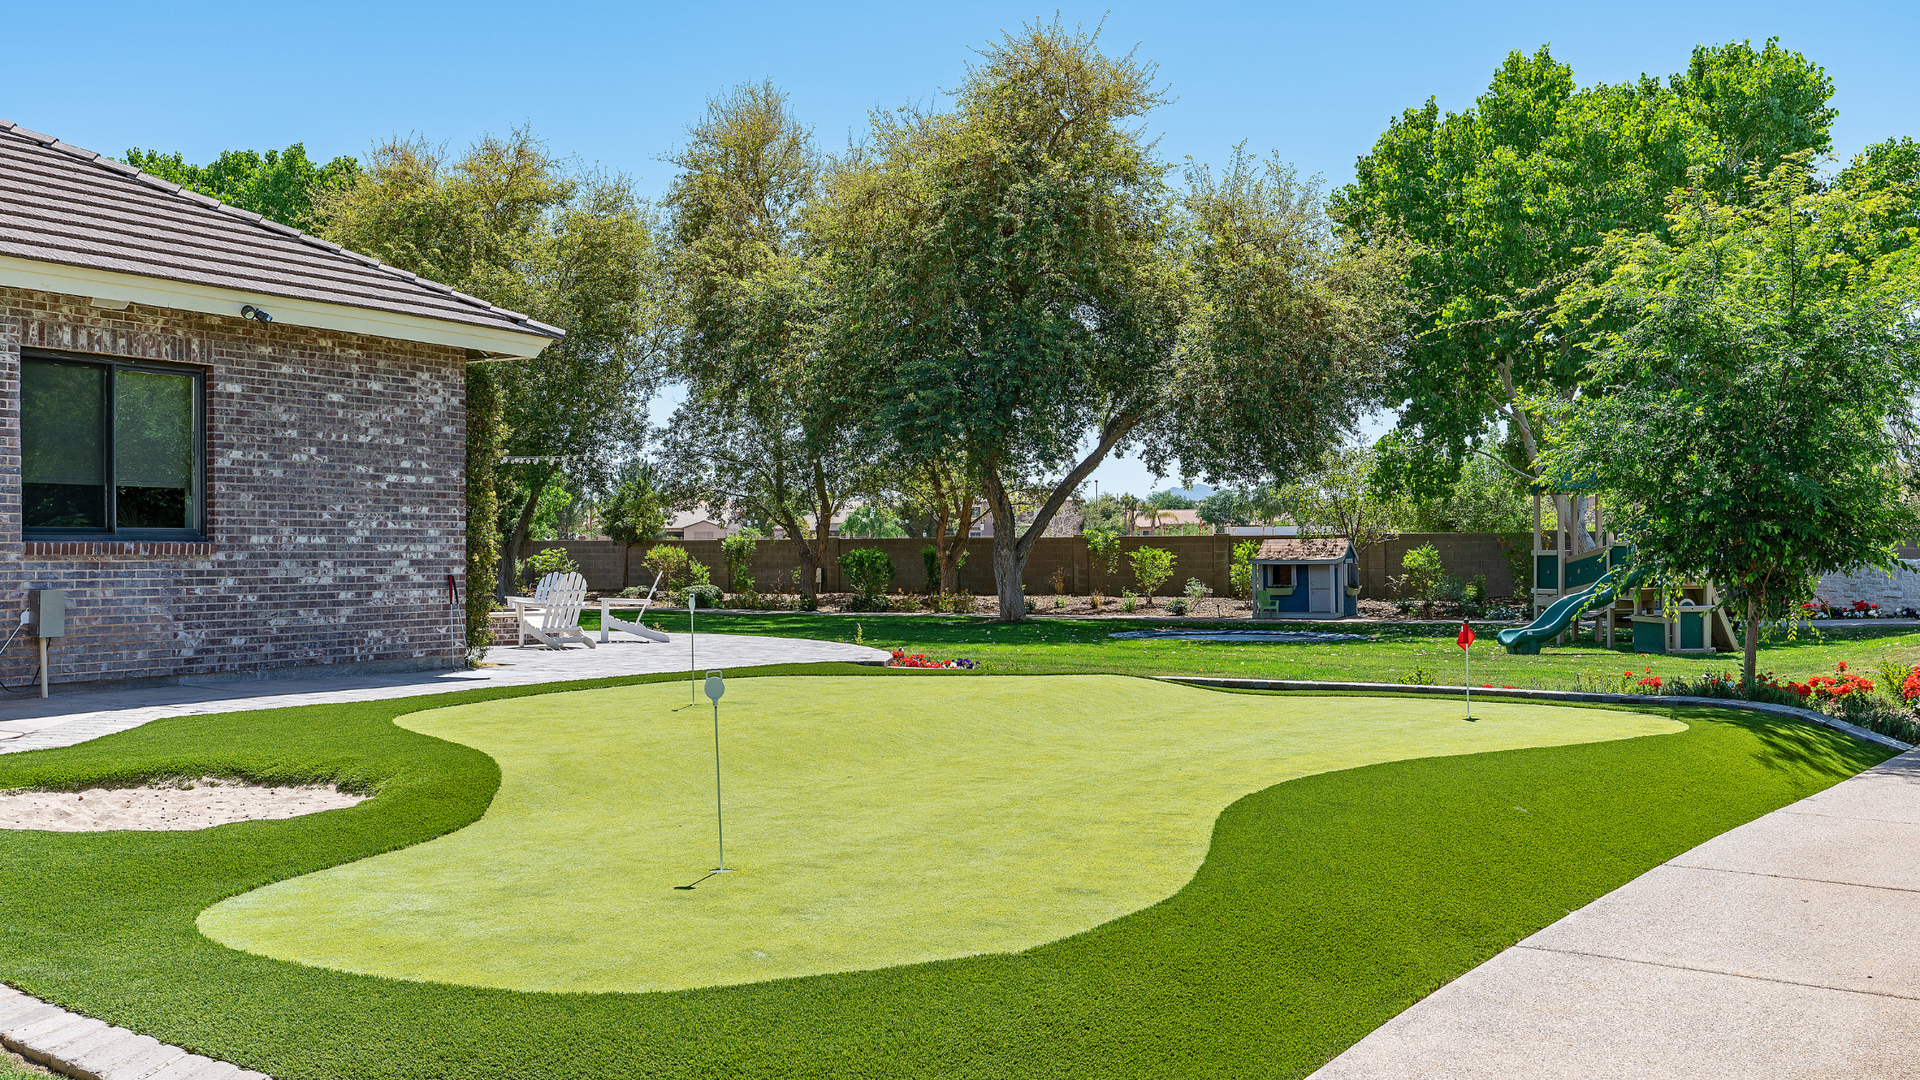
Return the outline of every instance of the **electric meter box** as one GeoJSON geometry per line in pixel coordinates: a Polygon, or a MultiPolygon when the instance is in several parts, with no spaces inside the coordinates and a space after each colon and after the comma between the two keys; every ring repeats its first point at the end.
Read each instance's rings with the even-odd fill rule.
{"type": "Polygon", "coordinates": [[[66,606],[66,590],[34,590],[29,592],[28,626],[35,635],[42,638],[63,637],[66,606]]]}

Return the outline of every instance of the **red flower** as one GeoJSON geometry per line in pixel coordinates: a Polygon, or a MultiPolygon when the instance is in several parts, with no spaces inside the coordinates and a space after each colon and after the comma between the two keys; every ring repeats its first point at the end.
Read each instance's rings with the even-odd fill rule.
{"type": "Polygon", "coordinates": [[[1848,666],[1843,660],[1837,663],[1837,671],[1844,672],[1847,670],[1848,666]]]}

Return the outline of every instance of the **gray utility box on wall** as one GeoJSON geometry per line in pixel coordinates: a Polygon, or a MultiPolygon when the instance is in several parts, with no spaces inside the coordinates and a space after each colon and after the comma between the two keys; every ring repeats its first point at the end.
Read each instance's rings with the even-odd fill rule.
{"type": "Polygon", "coordinates": [[[35,636],[42,638],[64,637],[66,595],[65,590],[34,590],[29,592],[28,627],[35,636]]]}

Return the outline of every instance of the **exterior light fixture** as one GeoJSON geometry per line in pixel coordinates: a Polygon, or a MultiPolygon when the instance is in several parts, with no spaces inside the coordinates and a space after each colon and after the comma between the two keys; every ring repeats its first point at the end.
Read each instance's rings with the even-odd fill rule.
{"type": "Polygon", "coordinates": [[[254,320],[263,324],[269,323],[273,320],[270,314],[252,305],[245,305],[241,310],[241,317],[254,320]]]}

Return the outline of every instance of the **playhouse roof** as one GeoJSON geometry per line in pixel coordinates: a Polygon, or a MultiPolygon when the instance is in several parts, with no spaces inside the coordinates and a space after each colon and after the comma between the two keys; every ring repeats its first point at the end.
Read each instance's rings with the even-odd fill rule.
{"type": "Polygon", "coordinates": [[[1253,561],[1294,563],[1335,562],[1346,559],[1353,545],[1347,537],[1271,538],[1261,543],[1253,561]]]}
{"type": "Polygon", "coordinates": [[[561,330],[142,172],[120,162],[0,120],[0,284],[238,317],[246,303],[271,309],[274,321],[464,347],[484,357],[530,357],[564,334],[561,330]]]}

